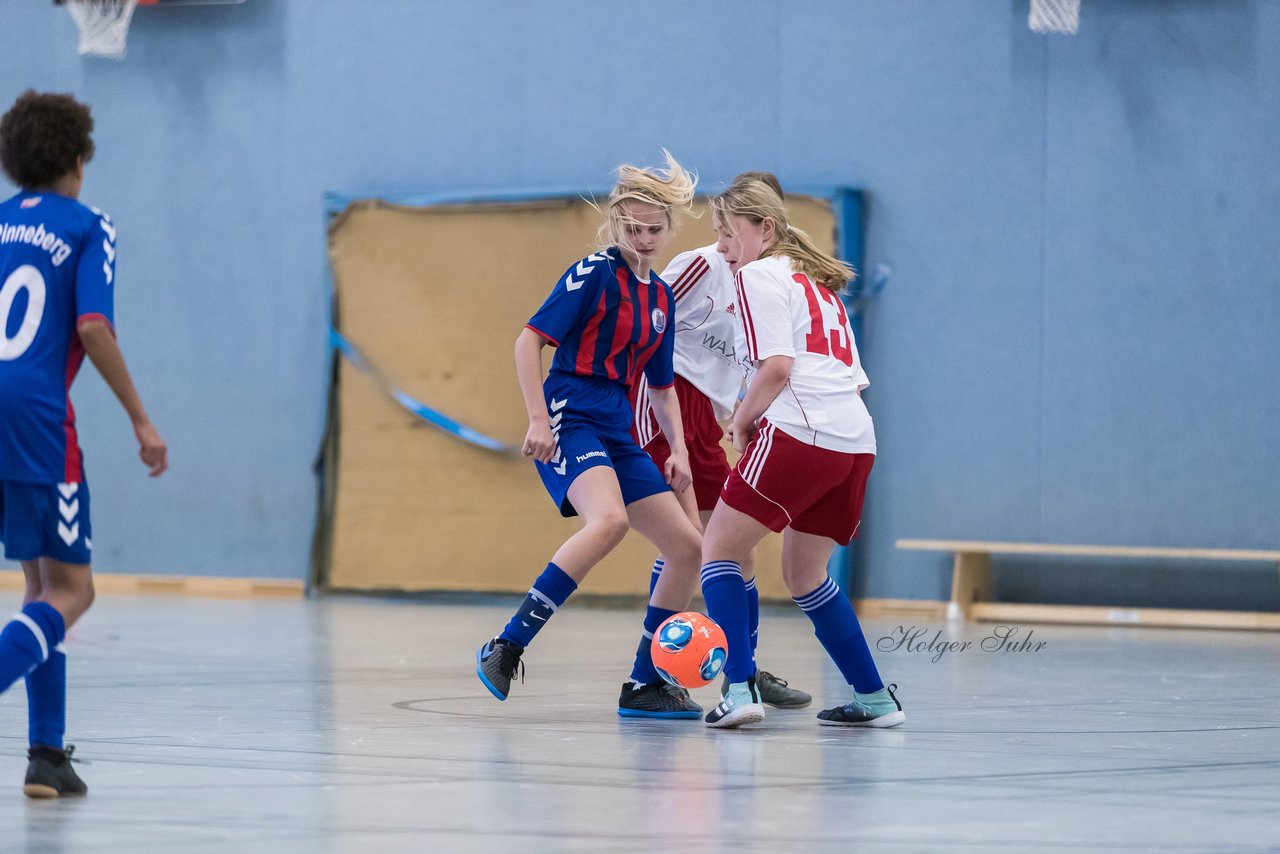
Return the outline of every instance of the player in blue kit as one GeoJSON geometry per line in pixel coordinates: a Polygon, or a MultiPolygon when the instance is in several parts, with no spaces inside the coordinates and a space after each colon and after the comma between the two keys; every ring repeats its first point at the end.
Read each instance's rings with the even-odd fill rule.
{"type": "Polygon", "coordinates": [[[0,536],[7,559],[21,561],[26,583],[23,609],[0,630],[0,693],[25,676],[28,699],[30,752],[23,792],[37,798],[84,794],[87,789],[70,764],[71,748],[64,749],[66,690],[65,633],[92,604],[90,496],[68,391],[87,353],[131,418],[143,462],[155,477],[167,468],[167,449],[142,406],[114,336],[113,305],[116,233],[108,215],[77,202],[83,184],[84,168],[94,153],[91,112],[70,96],[27,91],[0,120],[0,166],[21,191],[0,205],[0,536]]]}
{"type": "Polygon", "coordinates": [[[651,595],[631,677],[623,686],[617,711],[624,717],[697,718],[702,710],[684,690],[661,680],[648,652],[652,635],[664,619],[686,608],[697,583],[701,536],[671,491],[688,489],[691,479],[673,381],[674,299],[671,289],[652,270],[653,261],[673,232],[672,212],[691,205],[695,182],[668,153],[663,171],[620,166],[618,183],[609,195],[599,241],[603,249],[572,264],[515,342],[517,375],[530,423],[521,451],[535,460],[540,477],[563,516],[580,516],[584,525],[557,550],[504,630],[477,651],[477,675],[493,696],[505,701],[525,648],[599,561],[620,543],[630,527],[646,537],[667,557],[666,567],[651,595]],[[672,449],[662,470],[630,437],[632,414],[627,391],[642,371],[648,382],[654,413],[672,449]],[[543,382],[541,352],[549,344],[557,348],[549,374],[543,382]]]}

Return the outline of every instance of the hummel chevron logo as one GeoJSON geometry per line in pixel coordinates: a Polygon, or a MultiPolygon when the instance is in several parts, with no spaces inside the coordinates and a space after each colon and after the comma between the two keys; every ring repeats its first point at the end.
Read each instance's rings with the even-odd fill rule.
{"type": "Polygon", "coordinates": [[[59,521],[58,526],[58,532],[61,539],[69,546],[73,545],[79,537],[79,529],[78,522],[73,524],[69,529],[63,522],[59,521]]]}
{"type": "Polygon", "coordinates": [[[65,484],[58,484],[57,489],[64,499],[70,500],[78,491],[78,483],[67,483],[65,484]]]}
{"type": "Polygon", "coordinates": [[[72,523],[77,515],[79,508],[79,503],[78,499],[74,499],[69,503],[59,498],[59,511],[64,520],[68,523],[72,523]]]}
{"type": "MultiPolygon", "coordinates": [[[[550,420],[552,433],[558,435],[560,424],[563,415],[562,411],[567,405],[569,399],[557,400],[553,397],[549,405],[550,412],[554,413],[550,420]]],[[[561,476],[565,475],[567,468],[567,458],[562,455],[561,450],[557,444],[555,454],[550,461],[555,472],[561,476]]]]}
{"type": "Polygon", "coordinates": [[[585,282],[587,277],[594,269],[594,264],[590,265],[585,264],[588,261],[600,261],[605,260],[604,256],[598,254],[594,254],[578,262],[575,268],[566,275],[565,282],[566,290],[571,292],[580,288],[585,282]],[[576,273],[581,279],[574,279],[574,273],[576,273]]]}

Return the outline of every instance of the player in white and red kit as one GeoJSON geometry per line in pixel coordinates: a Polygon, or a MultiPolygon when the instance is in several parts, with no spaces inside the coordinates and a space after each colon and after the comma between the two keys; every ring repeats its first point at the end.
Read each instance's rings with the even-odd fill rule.
{"type": "MultiPolygon", "coordinates": [[[[737,348],[739,325],[736,312],[736,287],[733,272],[714,244],[680,254],[668,264],[661,277],[671,283],[677,305],[674,361],[676,389],[694,487],[678,497],[701,528],[708,520],[731,470],[723,445],[721,424],[732,416],[748,366],[737,348]]],[[[647,383],[642,376],[632,392],[636,441],[662,467],[670,450],[653,414],[647,383]]],[[[810,694],[788,686],[787,682],[762,669],[756,676],[763,703],[778,708],[803,708],[812,702],[810,694]]],[[[753,651],[758,641],[759,596],[755,581],[753,558],[743,564],[748,600],[749,631],[753,651]]],[[[747,172],[735,180],[758,178],[781,196],[783,191],[775,176],[762,172],[747,172]]],[[[664,556],[658,556],[651,578],[651,591],[665,564],[664,556]]]]}
{"type": "Polygon", "coordinates": [[[906,718],[891,690],[882,681],[849,600],[825,571],[835,544],[848,544],[857,533],[866,481],[876,450],[873,424],[860,394],[869,384],[859,360],[845,309],[838,295],[853,274],[850,268],[818,249],[803,232],[790,226],[783,200],[763,181],[741,178],[711,202],[718,249],[736,275],[742,356],[752,365],[746,394],[733,415],[730,438],[743,455],[726,483],[703,536],[702,588],[709,615],[724,628],[730,646],[725,672],[730,684],[721,702],[704,720],[713,727],[734,727],[763,720],[764,714],[748,627],[748,601],[741,567],[753,548],[769,531],[784,533],[782,576],[796,602],[813,622],[816,635],[853,690],[853,701],[818,713],[820,724],[883,727],[900,725],[906,718]]]}

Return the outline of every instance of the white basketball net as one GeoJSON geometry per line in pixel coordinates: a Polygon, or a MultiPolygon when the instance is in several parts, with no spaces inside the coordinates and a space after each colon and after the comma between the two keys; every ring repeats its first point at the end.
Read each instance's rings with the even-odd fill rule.
{"type": "Polygon", "coordinates": [[[82,55],[122,58],[125,54],[127,31],[138,0],[66,0],[66,4],[77,25],[80,36],[78,53],[82,55]]]}
{"type": "Polygon", "coordinates": [[[1031,30],[1038,33],[1053,33],[1076,34],[1079,24],[1080,0],[1030,0],[1028,24],[1031,30]]]}

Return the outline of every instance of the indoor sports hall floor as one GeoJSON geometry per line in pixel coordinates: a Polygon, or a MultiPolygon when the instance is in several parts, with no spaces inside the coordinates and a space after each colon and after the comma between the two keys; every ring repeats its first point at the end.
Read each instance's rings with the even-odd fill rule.
{"type": "MultiPolygon", "coordinates": [[[[712,732],[696,721],[654,723],[619,720],[614,704],[639,624],[639,612],[569,606],[528,653],[528,678],[505,704],[490,699],[473,676],[473,651],[507,616],[507,599],[467,605],[357,599],[230,601],[104,595],[70,639],[71,733],[91,795],[81,801],[35,802],[23,799],[25,700],[20,684],[0,700],[0,825],[4,852],[352,852],[939,851],[1276,851],[1280,845],[1280,661],[1274,633],[1027,627],[1045,647],[1014,653],[981,651],[988,626],[956,627],[956,638],[975,642],[968,651],[878,653],[883,672],[898,684],[910,721],[897,731],[819,729],[810,710],[776,712],[752,730],[712,732]]],[[[803,618],[785,608],[764,615],[761,663],[831,704],[844,695],[803,618]]],[[[866,624],[873,643],[901,625],[877,621],[866,624]]]]}

